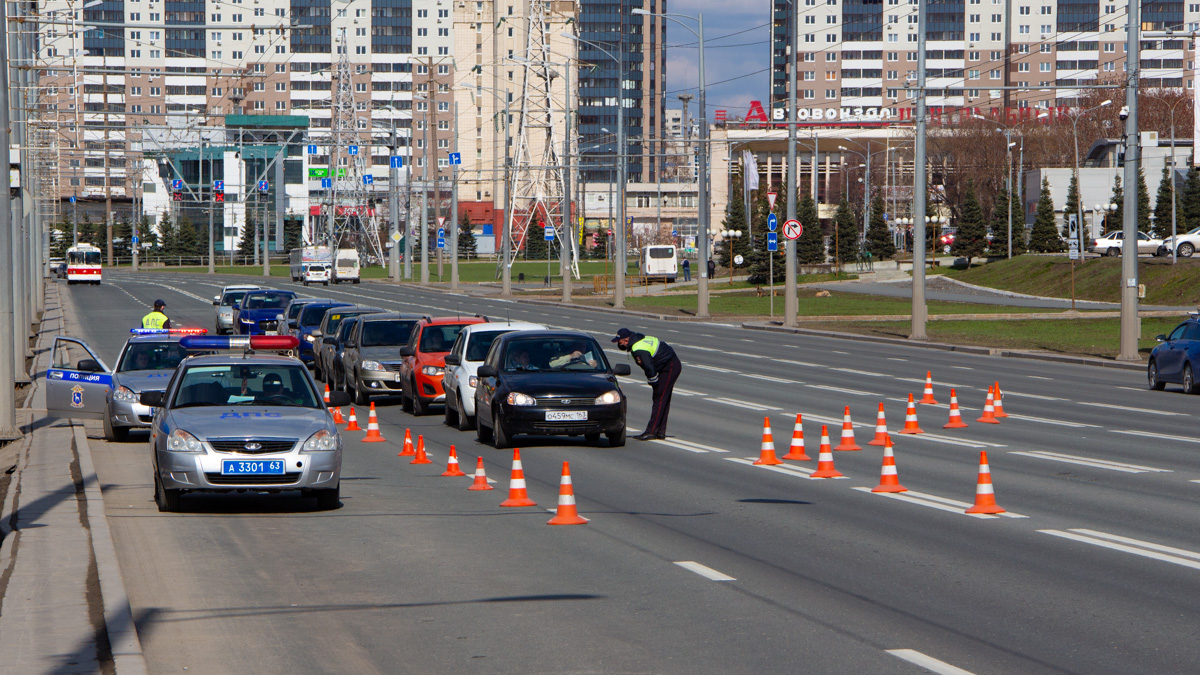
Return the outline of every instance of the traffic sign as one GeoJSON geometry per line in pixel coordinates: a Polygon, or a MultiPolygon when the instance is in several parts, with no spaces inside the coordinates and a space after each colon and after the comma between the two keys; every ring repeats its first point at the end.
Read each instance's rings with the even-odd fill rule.
{"type": "Polygon", "coordinates": [[[359,147],[356,145],[348,145],[348,154],[352,156],[357,156],[359,153],[359,147]]]}
{"type": "Polygon", "coordinates": [[[404,165],[402,156],[391,156],[390,159],[390,167],[400,169],[398,168],[403,168],[404,165]]]}
{"type": "Polygon", "coordinates": [[[176,179],[172,181],[172,189],[179,190],[183,189],[183,181],[180,179],[176,179]]]}
{"type": "Polygon", "coordinates": [[[767,251],[774,252],[778,250],[778,234],[775,232],[767,232],[767,251]]]}
{"type": "Polygon", "coordinates": [[[454,153],[449,153],[449,164],[454,165],[461,165],[461,154],[457,152],[452,152],[454,153]]]}
{"type": "Polygon", "coordinates": [[[317,145],[313,144],[309,144],[307,147],[307,151],[309,155],[314,155],[318,154],[317,145]]]}
{"type": "Polygon", "coordinates": [[[446,248],[445,239],[440,237],[437,239],[437,243],[436,248],[441,249],[442,249],[446,248]]]}
{"type": "Polygon", "coordinates": [[[734,256],[734,264],[737,266],[743,265],[744,259],[742,255],[739,254],[734,256]]]}
{"type": "Polygon", "coordinates": [[[213,189],[218,191],[222,191],[225,189],[224,180],[213,180],[213,189]]]}
{"type": "Polygon", "coordinates": [[[444,224],[446,219],[446,217],[442,216],[438,216],[437,219],[438,225],[440,229],[444,224]]]}
{"type": "Polygon", "coordinates": [[[364,185],[373,185],[373,175],[369,174],[363,174],[363,181],[364,185]]]}
{"type": "Polygon", "coordinates": [[[331,178],[321,178],[321,189],[332,189],[332,182],[333,182],[331,178]]]}
{"type": "Polygon", "coordinates": [[[400,242],[403,237],[400,232],[396,231],[391,234],[391,239],[395,242],[400,242]]]}
{"type": "Polygon", "coordinates": [[[75,202],[76,204],[76,198],[75,196],[71,196],[70,199],[70,203],[74,204],[75,202]]]}
{"type": "Polygon", "coordinates": [[[544,226],[544,237],[545,241],[553,241],[555,237],[555,229],[551,226],[544,226]]]}
{"type": "Polygon", "coordinates": [[[263,180],[258,182],[258,191],[265,192],[269,191],[269,181],[263,180]]]}
{"type": "Polygon", "coordinates": [[[767,223],[768,230],[772,233],[777,229],[778,223],[778,217],[773,213],[769,213],[767,223]]]}
{"type": "Polygon", "coordinates": [[[445,237],[445,231],[444,229],[439,227],[437,231],[437,238],[440,239],[444,239],[445,237]]]}
{"type": "Polygon", "coordinates": [[[803,227],[799,221],[794,219],[792,219],[785,222],[783,228],[784,235],[789,239],[794,240],[799,238],[803,232],[803,227]]]}
{"type": "Polygon", "coordinates": [[[135,235],[131,237],[132,244],[136,245],[138,244],[140,240],[138,236],[135,235]]]}
{"type": "Polygon", "coordinates": [[[222,191],[215,191],[213,194],[213,199],[214,203],[225,203],[225,193],[222,191]]]}
{"type": "Polygon", "coordinates": [[[673,237],[678,237],[678,231],[676,230],[672,230],[671,235],[673,237]]]}
{"type": "Polygon", "coordinates": [[[777,197],[777,193],[773,192],[768,192],[767,194],[769,205],[769,210],[773,211],[774,207],[777,197]]]}

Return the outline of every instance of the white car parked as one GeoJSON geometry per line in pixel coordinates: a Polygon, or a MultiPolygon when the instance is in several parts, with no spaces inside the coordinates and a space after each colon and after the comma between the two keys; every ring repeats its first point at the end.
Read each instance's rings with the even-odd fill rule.
{"type": "Polygon", "coordinates": [[[547,330],[545,325],[522,322],[489,322],[465,326],[459,334],[450,352],[445,358],[445,371],[442,382],[445,395],[445,423],[461,430],[473,430],[475,423],[475,392],[477,384],[477,369],[484,361],[495,338],[505,333],[522,330],[547,330]]]}
{"type": "Polygon", "coordinates": [[[1163,240],[1158,255],[1169,255],[1174,248],[1179,257],[1190,257],[1198,250],[1200,250],[1200,228],[1195,228],[1185,233],[1177,235],[1175,238],[1169,237],[1163,240]]]}
{"type": "MultiPolygon", "coordinates": [[[[1112,257],[1118,256],[1122,254],[1124,242],[1122,230],[1116,230],[1108,233],[1097,239],[1093,239],[1088,249],[1090,252],[1112,257]]],[[[1149,234],[1138,231],[1138,254],[1159,255],[1159,249],[1163,242],[1159,239],[1152,238],[1149,234]]]]}

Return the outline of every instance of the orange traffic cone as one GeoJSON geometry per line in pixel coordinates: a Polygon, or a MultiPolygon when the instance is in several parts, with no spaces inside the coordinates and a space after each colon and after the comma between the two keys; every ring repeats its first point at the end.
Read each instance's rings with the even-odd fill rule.
{"type": "Polygon", "coordinates": [[[457,457],[455,446],[451,444],[449,452],[449,456],[446,471],[440,475],[454,477],[467,476],[464,472],[461,471],[457,457]]]}
{"type": "Polygon", "coordinates": [[[357,424],[355,410],[351,405],[348,420],[348,425],[344,431],[354,431],[363,430],[357,424]]]}
{"type": "Polygon", "coordinates": [[[760,454],[760,458],[753,463],[756,465],[776,465],[782,463],[776,456],[771,428],[768,417],[764,417],[764,424],[760,454]]]}
{"type": "Polygon", "coordinates": [[[414,458],[409,464],[428,464],[433,463],[427,457],[423,441],[423,435],[419,435],[418,438],[416,453],[414,458]]]}
{"type": "Polygon", "coordinates": [[[943,425],[943,428],[965,428],[968,426],[962,419],[956,396],[956,390],[952,387],[951,393],[949,419],[947,424],[943,425]]]}
{"type": "Polygon", "coordinates": [[[577,510],[573,489],[573,485],[568,462],[564,462],[560,486],[559,500],[555,517],[548,521],[547,525],[571,525],[586,524],[589,520],[579,516],[577,510]]]}
{"type": "Polygon", "coordinates": [[[333,414],[333,421],[337,424],[342,424],[346,422],[341,413],[340,407],[335,407],[333,414]]]}
{"type": "Polygon", "coordinates": [[[834,462],[827,431],[827,426],[822,424],[821,431],[821,437],[817,471],[810,475],[813,478],[833,478],[842,477],[843,475],[835,469],[834,462]]]}
{"type": "Polygon", "coordinates": [[[323,400],[328,408],[330,401],[330,392],[329,385],[325,383],[324,391],[323,400]]]}
{"type": "Polygon", "coordinates": [[[474,480],[472,484],[468,489],[471,491],[482,491],[495,489],[489,484],[485,474],[484,463],[482,457],[478,457],[476,470],[474,476],[474,480]]]}
{"type": "Polygon", "coordinates": [[[995,382],[993,387],[994,391],[994,417],[998,419],[1008,417],[1008,414],[1004,411],[1002,401],[1002,394],[998,382],[995,382]]]}
{"type": "Polygon", "coordinates": [[[406,427],[402,449],[398,454],[398,456],[415,456],[416,452],[412,441],[411,430],[406,427]]]}
{"type": "Polygon", "coordinates": [[[788,453],[783,456],[782,459],[798,460],[803,461],[811,461],[811,457],[806,454],[801,414],[797,413],[792,439],[788,453]]]}
{"type": "Polygon", "coordinates": [[[905,425],[898,433],[903,434],[918,434],[925,432],[919,427],[913,395],[910,393],[908,397],[905,425]]]}
{"type": "Polygon", "coordinates": [[[988,463],[986,451],[981,451],[976,494],[975,505],[965,511],[969,514],[994,514],[1003,513],[1006,511],[996,504],[990,470],[988,463]]]}
{"type": "Polygon", "coordinates": [[[374,404],[373,401],[370,405],[367,431],[367,435],[364,437],[363,442],[385,442],[386,440],[380,433],[374,404]]]}
{"type": "Polygon", "coordinates": [[[509,491],[509,497],[499,505],[503,507],[513,507],[536,506],[536,502],[528,497],[519,450],[514,448],[509,491]]]}
{"type": "Polygon", "coordinates": [[[868,445],[877,446],[886,446],[890,438],[886,424],[884,404],[880,401],[877,416],[877,422],[874,439],[868,443],[868,445]]]}
{"type": "Polygon", "coordinates": [[[999,422],[994,415],[994,398],[993,389],[990,385],[989,387],[986,400],[982,415],[977,421],[983,423],[999,424],[999,422]]]}
{"type": "Polygon", "coordinates": [[[924,387],[923,396],[919,403],[924,404],[936,404],[938,403],[934,397],[933,390],[931,371],[927,371],[927,378],[924,387]]]}
{"type": "Polygon", "coordinates": [[[888,438],[884,448],[883,462],[881,474],[881,481],[879,485],[871,490],[874,492],[891,493],[902,492],[906,492],[908,489],[899,484],[894,458],[893,449],[893,445],[890,438],[888,438]]]}
{"type": "Polygon", "coordinates": [[[847,405],[844,409],[844,416],[841,435],[841,442],[833,449],[839,451],[858,451],[862,448],[855,443],[854,433],[849,408],[847,405]]]}

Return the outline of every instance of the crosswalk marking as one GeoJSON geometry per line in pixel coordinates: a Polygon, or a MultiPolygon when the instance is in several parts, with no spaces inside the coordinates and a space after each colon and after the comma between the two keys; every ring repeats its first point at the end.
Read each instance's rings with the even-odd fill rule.
{"type": "Polygon", "coordinates": [[[1090,458],[1063,454],[1047,451],[1014,451],[1010,454],[1093,467],[1126,473],[1173,472],[1169,470],[1090,458]]]}

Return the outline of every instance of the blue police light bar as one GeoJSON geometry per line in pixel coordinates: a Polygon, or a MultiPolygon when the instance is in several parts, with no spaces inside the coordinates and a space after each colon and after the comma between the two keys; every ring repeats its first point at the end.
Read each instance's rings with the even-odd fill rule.
{"type": "Polygon", "coordinates": [[[187,349],[224,350],[242,349],[263,350],[289,350],[298,348],[299,340],[294,336],[275,336],[259,335],[257,336],[188,336],[181,338],[180,345],[187,349]]]}
{"type": "Polygon", "coordinates": [[[178,335],[203,335],[207,334],[207,329],[203,328],[173,328],[169,329],[159,328],[133,328],[130,332],[135,335],[175,334],[178,335]]]}

